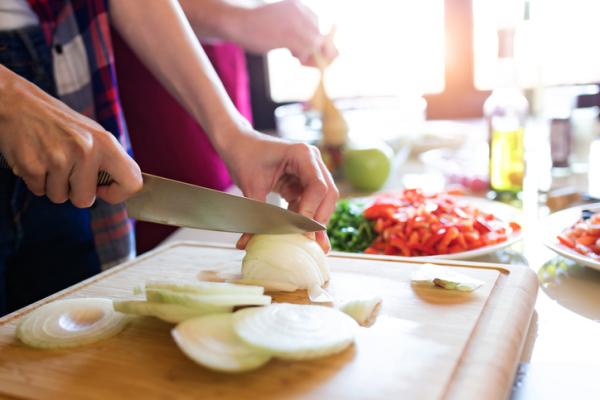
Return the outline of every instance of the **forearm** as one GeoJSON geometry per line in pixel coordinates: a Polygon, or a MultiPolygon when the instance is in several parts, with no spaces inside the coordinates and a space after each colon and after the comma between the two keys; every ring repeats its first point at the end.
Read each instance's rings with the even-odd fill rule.
{"type": "Polygon", "coordinates": [[[248,126],[248,122],[241,116],[229,98],[222,84],[200,45],[178,3],[173,0],[150,0],[142,2],[138,0],[111,0],[111,17],[114,26],[138,56],[161,82],[195,118],[205,129],[218,151],[222,151],[231,139],[231,135],[237,134],[248,126]]]}
{"type": "MultiPolygon", "coordinates": [[[[297,17],[296,10],[291,10],[290,14],[273,12],[275,8],[292,8],[287,4],[283,4],[279,7],[275,4],[269,4],[259,0],[251,2],[247,1],[225,0],[179,0],[181,5],[196,35],[201,39],[215,38],[233,42],[250,52],[260,54],[265,53],[270,50],[294,43],[290,35],[293,31],[282,31],[281,26],[290,26],[284,17],[289,17],[293,19],[297,17]]],[[[304,21],[296,21],[297,25],[307,29],[312,28],[306,26],[304,21]]]]}
{"type": "Polygon", "coordinates": [[[332,41],[322,36],[319,29],[317,16],[307,7],[298,0],[285,0],[269,3],[261,1],[255,1],[250,4],[246,0],[242,6],[239,1],[233,0],[179,0],[195,32],[201,38],[218,38],[236,43],[247,51],[260,54],[279,48],[286,48],[302,62],[307,62],[309,57],[318,49],[322,52],[327,61],[331,61],[337,54],[332,41]]]}
{"type": "Polygon", "coordinates": [[[236,4],[228,0],[180,0],[179,2],[195,33],[199,38],[204,39],[216,38],[231,41],[238,41],[239,37],[238,30],[240,23],[248,12],[248,8],[244,6],[236,4]]]}

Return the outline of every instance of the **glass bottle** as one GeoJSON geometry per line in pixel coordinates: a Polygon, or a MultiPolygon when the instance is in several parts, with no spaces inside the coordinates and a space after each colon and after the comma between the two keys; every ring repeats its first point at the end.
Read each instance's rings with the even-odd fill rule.
{"type": "Polygon", "coordinates": [[[489,138],[489,174],[490,188],[494,197],[503,198],[507,196],[517,198],[522,191],[525,168],[525,151],[524,146],[525,124],[529,106],[527,100],[517,84],[517,75],[513,44],[515,32],[513,28],[503,28],[498,30],[497,82],[491,94],[484,104],[484,114],[487,122],[489,138]]]}

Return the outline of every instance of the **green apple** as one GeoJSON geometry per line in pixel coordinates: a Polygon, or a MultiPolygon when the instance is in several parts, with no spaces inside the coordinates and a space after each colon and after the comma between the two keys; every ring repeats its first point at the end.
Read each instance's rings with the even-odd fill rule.
{"type": "Polygon", "coordinates": [[[392,164],[393,152],[391,148],[383,142],[364,146],[350,145],[344,150],[342,165],[343,173],[345,178],[355,189],[363,191],[375,191],[380,189],[385,183],[390,173],[392,164]]]}

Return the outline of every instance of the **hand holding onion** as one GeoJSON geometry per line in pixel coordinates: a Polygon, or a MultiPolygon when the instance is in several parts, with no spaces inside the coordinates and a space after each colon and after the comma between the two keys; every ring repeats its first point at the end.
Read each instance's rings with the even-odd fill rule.
{"type": "MultiPolygon", "coordinates": [[[[265,202],[268,193],[273,192],[280,194],[289,205],[289,209],[326,225],[334,210],[339,193],[329,172],[323,163],[319,150],[315,147],[300,143],[288,142],[252,131],[239,136],[222,155],[235,181],[246,197],[265,202]]],[[[315,233],[316,241],[326,253],[330,250],[330,244],[325,231],[315,233]]],[[[250,239],[250,235],[244,234],[237,243],[238,249],[244,249],[250,239]]]]}

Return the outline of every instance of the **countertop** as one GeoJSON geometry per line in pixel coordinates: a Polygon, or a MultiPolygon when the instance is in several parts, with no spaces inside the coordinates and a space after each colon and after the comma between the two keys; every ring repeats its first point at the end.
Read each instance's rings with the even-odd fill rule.
{"type": "MultiPolygon", "coordinates": [[[[538,121],[529,131],[527,150],[527,173],[523,195],[524,240],[510,248],[476,260],[482,261],[508,263],[532,269],[538,274],[540,285],[535,311],[513,389],[512,399],[600,399],[600,393],[600,275],[599,271],[577,265],[555,254],[543,245],[544,218],[549,212],[539,200],[540,187],[548,184],[549,173],[544,144],[544,125],[538,121]]],[[[439,177],[434,176],[415,158],[411,158],[399,168],[385,188],[396,188],[407,182],[406,177],[413,177],[412,181],[424,181],[434,184],[439,177]]],[[[194,240],[235,244],[237,234],[180,229],[165,241],[194,240]]],[[[555,179],[560,185],[568,184],[587,190],[588,172],[583,169],[555,179]]],[[[469,128],[476,136],[482,132],[481,125],[469,124],[469,128]]],[[[590,179],[600,181],[600,176],[590,179]]]]}

